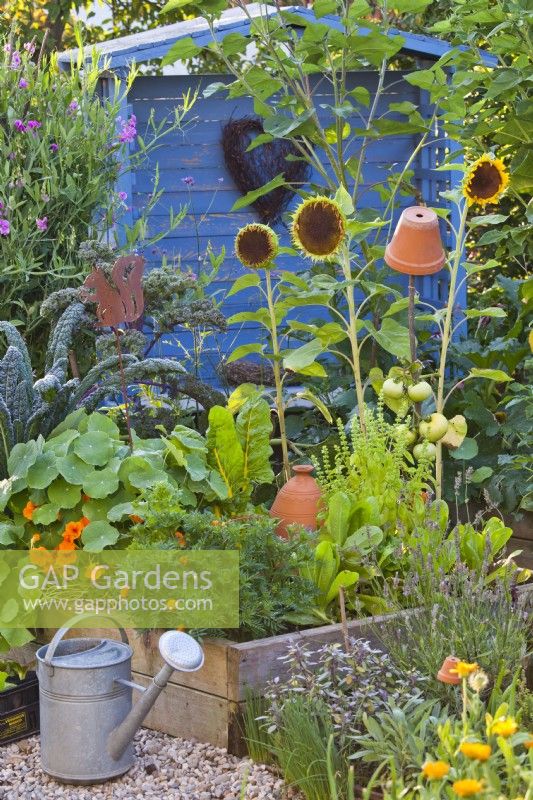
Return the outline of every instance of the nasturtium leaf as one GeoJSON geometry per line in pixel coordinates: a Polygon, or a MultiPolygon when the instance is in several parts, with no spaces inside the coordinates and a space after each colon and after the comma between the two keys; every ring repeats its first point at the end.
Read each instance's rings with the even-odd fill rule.
{"type": "Polygon", "coordinates": [[[49,525],[57,521],[60,511],[60,505],[52,502],[51,503],[40,505],[33,513],[32,518],[32,522],[38,525],[49,525]]]}
{"type": "Polygon", "coordinates": [[[34,464],[42,448],[37,441],[31,440],[27,442],[15,444],[10,453],[7,462],[8,471],[11,476],[15,477],[25,477],[29,468],[34,464]]]}
{"type": "Polygon", "coordinates": [[[64,509],[73,508],[78,504],[81,498],[81,489],[79,485],[69,483],[63,477],[59,477],[52,482],[48,488],[48,497],[50,502],[64,509]]]}
{"type": "Polygon", "coordinates": [[[94,470],[92,466],[82,461],[75,453],[70,453],[65,456],[58,459],[57,463],[59,472],[68,483],[82,485],[83,483],[94,470]]]}
{"type": "Polygon", "coordinates": [[[145,489],[157,483],[166,483],[170,477],[167,472],[148,463],[146,467],[138,470],[134,470],[129,473],[128,478],[130,485],[138,489],[145,489]]]}
{"type": "Polygon", "coordinates": [[[34,463],[29,468],[27,472],[27,483],[30,488],[41,489],[45,488],[56,478],[59,473],[56,457],[51,452],[38,454],[34,463]]]}
{"type": "Polygon", "coordinates": [[[97,431],[102,432],[115,439],[120,439],[120,430],[114,421],[109,416],[96,412],[89,416],[87,423],[87,427],[88,431],[97,431]]]}
{"type": "Polygon", "coordinates": [[[70,445],[80,435],[79,431],[69,429],[47,440],[43,446],[43,452],[53,452],[58,457],[63,457],[68,453],[70,445]]]}
{"type": "Polygon", "coordinates": [[[77,439],[73,445],[73,451],[77,455],[86,463],[96,466],[104,466],[108,461],[113,451],[114,444],[107,434],[101,431],[89,431],[77,439]]]}
{"type": "Polygon", "coordinates": [[[114,506],[108,511],[107,515],[107,519],[111,522],[118,522],[129,516],[134,514],[135,510],[134,506],[130,501],[125,503],[120,503],[114,506]]]}
{"type": "Polygon", "coordinates": [[[91,522],[84,530],[82,536],[82,540],[85,551],[92,552],[99,552],[105,548],[116,544],[119,538],[119,533],[117,529],[106,521],[100,520],[101,521],[91,522]]]}
{"type": "Polygon", "coordinates": [[[117,473],[107,467],[101,470],[93,470],[92,472],[83,483],[83,490],[86,495],[94,499],[102,499],[112,494],[118,490],[119,485],[119,481],[117,473]]]}
{"type": "Polygon", "coordinates": [[[466,437],[457,449],[450,449],[450,455],[457,460],[469,460],[475,457],[478,453],[478,445],[475,439],[466,437]]]}
{"type": "Polygon", "coordinates": [[[6,546],[12,544],[15,540],[17,528],[13,523],[4,522],[0,522],[0,545],[6,546]]]}
{"type": "Polygon", "coordinates": [[[17,615],[19,608],[19,604],[14,598],[10,598],[0,609],[0,624],[7,624],[13,621],[17,615]]]}

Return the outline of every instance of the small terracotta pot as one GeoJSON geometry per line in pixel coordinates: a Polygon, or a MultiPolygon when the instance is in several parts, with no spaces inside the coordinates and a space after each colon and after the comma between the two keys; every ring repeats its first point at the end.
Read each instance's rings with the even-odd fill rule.
{"type": "Polygon", "coordinates": [[[443,266],[446,258],[442,243],[437,215],[433,210],[422,206],[414,206],[404,210],[401,215],[392,238],[386,248],[384,257],[387,264],[395,270],[405,274],[414,275],[429,275],[438,272],[443,266]]]}
{"type": "Polygon", "coordinates": [[[321,496],[321,490],[316,481],[311,474],[315,468],[311,465],[295,465],[292,469],[295,474],[279,491],[270,510],[270,515],[280,520],[279,524],[276,529],[276,533],[283,538],[288,538],[287,526],[294,523],[298,523],[310,530],[317,530],[317,515],[319,508],[321,496]]]}
{"type": "Polygon", "coordinates": [[[459,658],[452,656],[448,656],[444,661],[437,675],[437,679],[442,682],[453,685],[457,685],[461,683],[461,679],[455,671],[459,662],[459,658]]]}

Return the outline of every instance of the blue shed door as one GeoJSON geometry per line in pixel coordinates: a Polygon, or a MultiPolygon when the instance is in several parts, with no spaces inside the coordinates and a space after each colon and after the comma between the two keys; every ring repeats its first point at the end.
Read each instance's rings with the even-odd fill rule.
{"type": "MultiPolygon", "coordinates": [[[[136,116],[138,131],[143,136],[153,108],[156,122],[171,115],[186,91],[199,89],[198,99],[183,133],[171,133],[132,179],[132,208],[133,220],[139,217],[153,189],[156,166],[159,165],[159,187],[164,193],[149,217],[148,235],[167,229],[170,209],[177,213],[182,206],[189,205],[187,214],[180,226],[153,247],[144,248],[148,268],[157,268],[163,258],[195,273],[202,269],[208,244],[217,254],[225,247],[226,257],[213,290],[220,298],[244,270],[233,253],[235,235],[243,225],[258,218],[251,207],[235,212],[231,208],[240,195],[225,165],[221,143],[221,130],[228,120],[254,114],[250,98],[228,99],[222,92],[203,98],[204,88],[213,82],[228,80],[226,76],[203,76],[141,77],[134,82],[128,98],[131,110],[136,116]]],[[[360,196],[360,208],[373,208],[379,213],[384,212],[384,205],[375,187],[393,171],[400,172],[418,142],[418,134],[399,134],[369,143],[363,168],[363,189],[360,196]]],[[[457,173],[431,171],[448,151],[448,143],[436,133],[436,144],[422,152],[414,162],[415,183],[427,205],[446,205],[437,193],[450,186],[457,173]]],[[[215,371],[220,360],[237,346],[258,339],[260,332],[250,324],[236,327],[223,335],[210,337],[204,344],[203,363],[207,379],[216,380],[215,371]]],[[[408,101],[418,106],[423,114],[430,112],[425,94],[404,80],[400,71],[387,75],[386,90],[378,115],[385,113],[390,102],[408,101]]],[[[424,300],[440,303],[447,283],[445,272],[421,280],[417,288],[424,300]]],[[[192,338],[182,332],[162,340],[158,354],[182,357],[184,349],[191,350],[192,338]]],[[[317,77],[314,87],[316,104],[324,125],[332,124],[327,111],[320,108],[321,104],[334,104],[330,85],[325,78],[317,77]]],[[[258,299],[251,290],[231,298],[222,307],[226,315],[257,307],[258,299]]],[[[352,87],[365,86],[373,96],[377,83],[376,72],[353,72],[349,77],[352,87]]],[[[303,259],[285,256],[280,262],[284,269],[305,269],[303,259]]],[[[413,196],[402,196],[394,214],[395,221],[402,208],[417,203],[413,196]]],[[[285,224],[281,223],[276,226],[283,244],[289,244],[289,236],[285,224]]],[[[358,153],[361,139],[354,139],[346,155],[358,153]]],[[[391,272],[391,284],[401,287],[403,277],[391,272]]],[[[353,127],[362,127],[361,117],[353,120],[353,127]]],[[[312,175],[312,181],[320,183],[318,176],[312,175]]],[[[299,201],[294,197],[292,207],[299,201]]]]}

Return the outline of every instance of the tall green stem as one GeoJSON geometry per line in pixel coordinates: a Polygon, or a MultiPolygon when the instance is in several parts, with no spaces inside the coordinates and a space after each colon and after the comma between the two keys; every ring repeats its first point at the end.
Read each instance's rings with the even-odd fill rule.
{"type": "Polygon", "coordinates": [[[282,379],[280,367],[281,359],[277,329],[277,323],[270,271],[265,269],[268,310],[270,318],[271,335],[273,359],[273,366],[276,395],[276,408],[278,416],[282,453],[284,478],[287,482],[290,477],[290,471],[288,445],[286,431],[283,396],[282,379]]]}
{"type": "MultiPolygon", "coordinates": [[[[451,336],[453,315],[458,274],[463,250],[468,206],[466,202],[462,210],[459,227],[457,234],[454,257],[452,263],[447,306],[442,338],[438,376],[438,384],[436,409],[438,413],[443,413],[447,354],[451,336]]],[[[442,471],[443,467],[442,454],[442,445],[438,442],[436,460],[436,491],[437,499],[441,499],[442,493],[442,471]]]]}
{"type": "Polygon", "coordinates": [[[357,334],[357,317],[352,273],[351,268],[350,254],[348,246],[344,244],[342,252],[342,267],[345,280],[348,284],[345,293],[348,309],[348,333],[351,349],[352,356],[351,360],[354,376],[355,388],[362,432],[365,432],[365,422],[364,391],[360,365],[360,352],[357,334]]]}

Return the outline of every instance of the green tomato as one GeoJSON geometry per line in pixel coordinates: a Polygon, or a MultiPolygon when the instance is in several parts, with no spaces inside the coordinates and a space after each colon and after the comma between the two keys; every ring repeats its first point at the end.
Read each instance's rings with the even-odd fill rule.
{"type": "Polygon", "coordinates": [[[430,442],[437,442],[445,435],[448,429],[448,420],[441,413],[433,413],[429,418],[420,422],[419,429],[420,435],[422,437],[430,442]]]}
{"type": "Polygon", "coordinates": [[[432,393],[432,389],[430,384],[425,381],[421,381],[409,387],[408,386],[407,391],[408,395],[411,401],[418,403],[422,402],[430,397],[432,393]]]}
{"type": "Polygon", "coordinates": [[[394,431],[394,437],[398,442],[401,438],[405,442],[408,447],[412,445],[416,440],[417,436],[415,431],[411,430],[407,424],[402,423],[396,425],[394,431]]]}
{"type": "Polygon", "coordinates": [[[424,459],[432,461],[436,459],[436,445],[428,441],[424,441],[417,444],[413,449],[413,454],[414,458],[418,461],[424,459]]]}
{"type": "Polygon", "coordinates": [[[404,391],[404,387],[403,383],[392,378],[389,378],[384,381],[382,389],[383,394],[386,398],[391,399],[400,399],[403,395],[404,391]]]}

